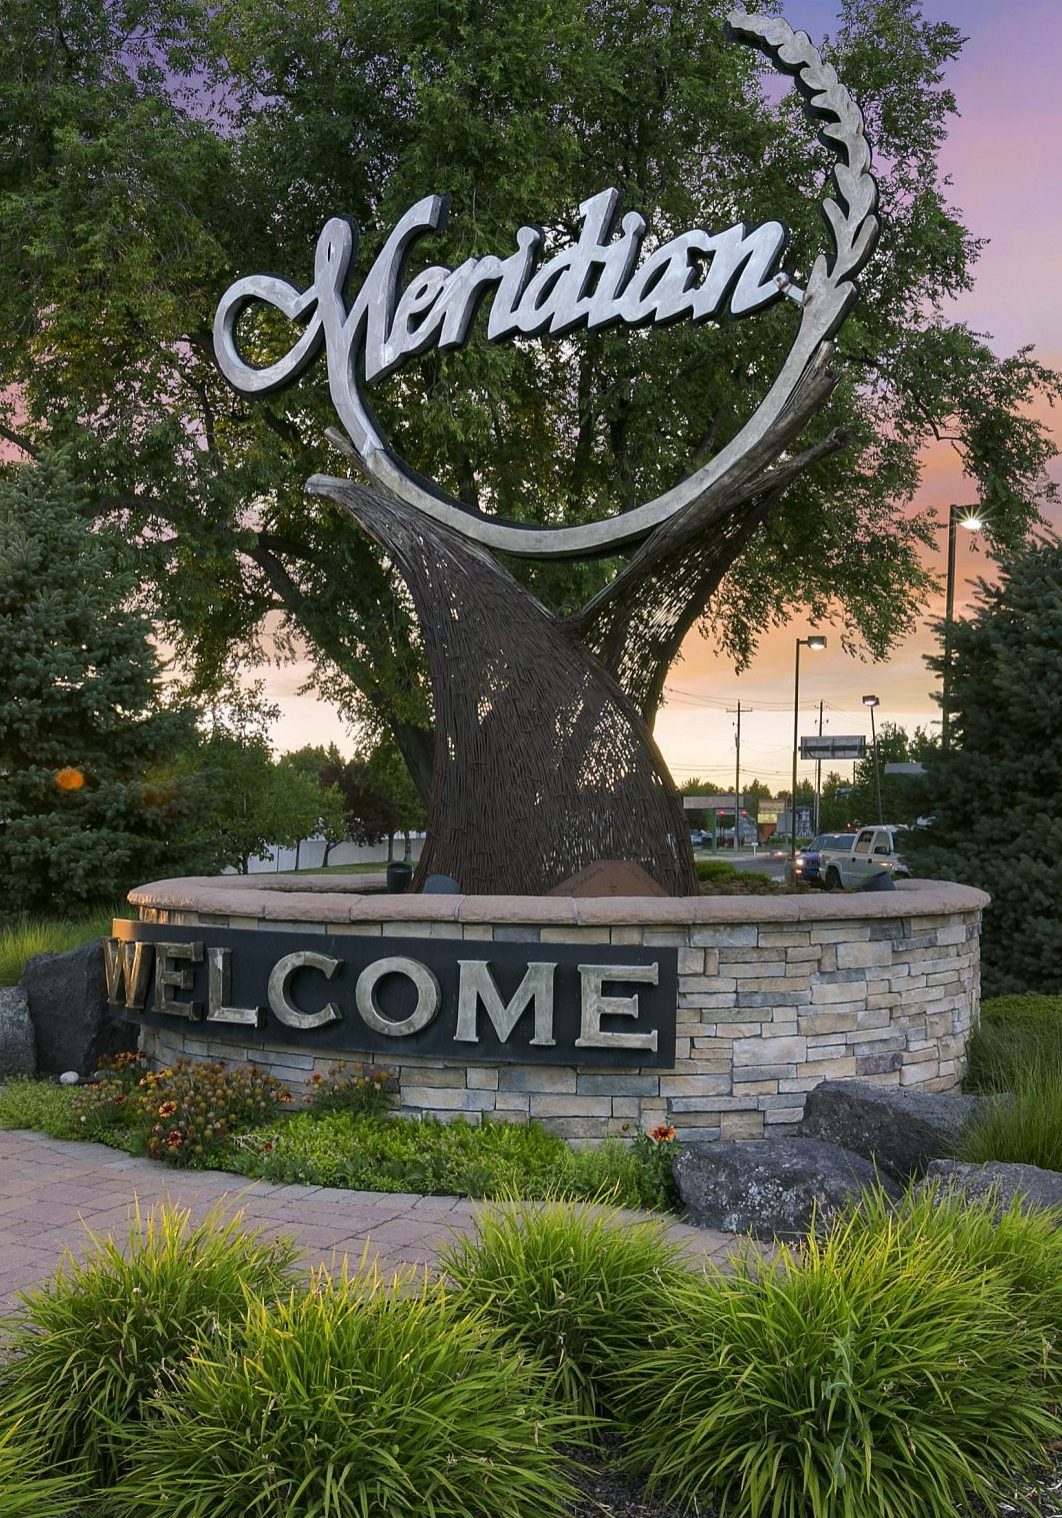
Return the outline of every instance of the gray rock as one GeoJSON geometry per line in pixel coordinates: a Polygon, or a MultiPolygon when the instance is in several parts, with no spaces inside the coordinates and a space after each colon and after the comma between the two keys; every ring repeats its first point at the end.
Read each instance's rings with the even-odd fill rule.
{"type": "Polygon", "coordinates": [[[71,1086],[79,1084],[80,1080],[79,1074],[75,1071],[66,1071],[61,1074],[59,1078],[59,1084],[66,1086],[71,1086]]]}
{"type": "Polygon", "coordinates": [[[994,1162],[980,1164],[938,1159],[929,1165],[925,1178],[916,1189],[920,1192],[939,1186],[957,1192],[972,1201],[994,1196],[1000,1211],[1006,1211],[1017,1196],[1023,1199],[1023,1211],[1051,1208],[1060,1209],[1058,1223],[1062,1227],[1062,1173],[1029,1165],[994,1162]]]}
{"type": "Polygon", "coordinates": [[[32,1076],[36,1069],[36,1049],[33,1026],[30,1017],[26,994],[22,986],[0,987],[0,1076],[32,1076]]]}
{"type": "Polygon", "coordinates": [[[22,977],[36,1038],[38,1073],[56,1076],[72,1069],[84,1075],[95,1071],[101,1057],[137,1047],[139,1025],[119,1019],[107,1005],[101,941],[97,940],[64,953],[35,956],[26,962],[22,977]]]}
{"type": "Polygon", "coordinates": [[[849,1079],[822,1082],[808,1094],[799,1132],[801,1136],[826,1140],[874,1161],[882,1171],[901,1181],[923,1174],[931,1161],[954,1156],[965,1128],[984,1106],[983,1097],[958,1093],[925,1093],[849,1079]]]}
{"type": "Polygon", "coordinates": [[[691,1222],[698,1226],[738,1233],[751,1233],[762,1239],[800,1237],[808,1232],[814,1220],[827,1221],[869,1187],[880,1184],[890,1197],[897,1198],[900,1192],[893,1182],[877,1175],[873,1166],[863,1157],[818,1139],[785,1138],[684,1145],[674,1160],[674,1174],[691,1222]]]}

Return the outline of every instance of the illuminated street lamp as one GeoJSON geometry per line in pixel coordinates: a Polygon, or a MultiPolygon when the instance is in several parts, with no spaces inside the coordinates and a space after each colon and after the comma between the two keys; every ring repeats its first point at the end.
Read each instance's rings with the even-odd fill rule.
{"type": "Polygon", "coordinates": [[[879,700],[876,695],[863,695],[862,701],[863,705],[869,708],[871,717],[873,759],[877,800],[878,820],[880,826],[884,823],[879,762],[875,720],[875,709],[879,704],[879,700]]]}
{"type": "Polygon", "coordinates": [[[794,727],[791,800],[790,815],[791,824],[790,855],[790,879],[795,881],[797,781],[797,768],[799,753],[799,692],[800,648],[805,646],[814,651],[824,650],[827,646],[827,638],[822,635],[810,635],[807,639],[796,638],[794,693],[794,727]]]}
{"type": "Polygon", "coordinates": [[[946,595],[946,604],[944,626],[944,652],[941,706],[942,712],[941,735],[942,749],[947,750],[950,745],[950,702],[951,644],[953,620],[956,561],[956,530],[959,525],[971,532],[980,531],[985,524],[976,506],[960,506],[953,503],[949,508],[946,595]]]}

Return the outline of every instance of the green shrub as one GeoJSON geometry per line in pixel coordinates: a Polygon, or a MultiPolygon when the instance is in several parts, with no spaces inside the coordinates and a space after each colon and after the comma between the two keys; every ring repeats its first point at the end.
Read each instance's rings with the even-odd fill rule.
{"type": "Polygon", "coordinates": [[[71,1511],[78,1483],[72,1475],[39,1475],[43,1453],[32,1443],[27,1443],[18,1425],[12,1425],[0,1434],[0,1518],[62,1518],[71,1511]]]}
{"type": "Polygon", "coordinates": [[[728,881],[740,878],[741,872],[729,861],[715,858],[695,860],[695,865],[698,879],[703,882],[728,881]]]}
{"type": "Polygon", "coordinates": [[[314,1073],[310,1078],[309,1109],[316,1114],[339,1111],[365,1116],[383,1116],[395,1106],[398,1083],[394,1072],[385,1067],[356,1062],[340,1061],[333,1064],[327,1074],[314,1073]]]}
{"type": "Polygon", "coordinates": [[[84,1137],[75,1112],[76,1090],[50,1081],[17,1077],[0,1086],[0,1129],[25,1130],[43,1132],[54,1138],[68,1139],[84,1137]]]}
{"type": "Polygon", "coordinates": [[[143,1218],[137,1210],[124,1252],[113,1240],[90,1235],[91,1248],[84,1262],[69,1256],[53,1281],[23,1297],[23,1308],[9,1323],[8,1361],[0,1375],[0,1426],[9,1429],[15,1423],[47,1449],[51,1466],[67,1462],[91,1480],[107,1481],[117,1470],[147,1400],[192,1351],[199,1336],[244,1315],[244,1286],[265,1295],[285,1288],[299,1251],[287,1241],[268,1241],[242,1231],[240,1216],[223,1223],[215,1213],[193,1227],[188,1213],[163,1206],[143,1218]]]}
{"type": "Polygon", "coordinates": [[[63,952],[109,934],[116,909],[110,908],[79,918],[52,919],[40,917],[18,917],[0,929],[0,986],[16,984],[21,977],[26,960],[38,954],[63,952]]]}
{"type": "Polygon", "coordinates": [[[459,1312],[439,1288],[412,1290],[410,1280],[384,1287],[376,1275],[334,1282],[321,1275],[311,1290],[270,1306],[250,1299],[244,1325],[221,1332],[189,1363],[140,1442],[118,1498],[124,1518],[326,1518],[524,1518],[530,1514],[559,1518],[570,1511],[572,1491],[560,1445],[579,1436],[579,1425],[547,1403],[542,1375],[506,1351],[482,1323],[459,1312]]]}
{"type": "Polygon", "coordinates": [[[967,1090],[991,1091],[1014,1090],[1024,1076],[1033,1070],[1055,1071],[1062,1079],[1062,996],[1023,995],[989,999],[982,1004],[980,1025],[970,1040],[965,1086],[967,1090]]]}
{"type": "Polygon", "coordinates": [[[516,1204],[487,1211],[477,1219],[474,1235],[457,1240],[441,1253],[442,1268],[460,1287],[463,1297],[503,1330],[507,1340],[548,1370],[560,1404],[587,1415],[607,1414],[611,1409],[610,1377],[633,1353],[650,1345],[670,1294],[686,1274],[679,1249],[669,1241],[662,1222],[623,1224],[602,1207],[589,1211],[561,1200],[537,1205],[516,1204]]]}
{"type": "Polygon", "coordinates": [[[1062,1070],[1052,1064],[1035,1064],[1013,1073],[1009,1081],[1013,1096],[991,1102],[975,1116],[963,1133],[959,1146],[960,1158],[977,1163],[992,1161],[1027,1164],[1062,1172],[1062,1070]]]}
{"type": "Polygon", "coordinates": [[[240,1136],[222,1153],[220,1162],[246,1175],[278,1182],[322,1185],[384,1192],[487,1197],[606,1196],[613,1202],[634,1207],[661,1207],[669,1204],[670,1165],[665,1176],[649,1139],[631,1145],[615,1137],[595,1148],[576,1151],[535,1123],[484,1122],[476,1124],[392,1118],[383,1121],[343,1111],[318,1115],[312,1112],[296,1113],[281,1124],[240,1136]]]}
{"type": "Polygon", "coordinates": [[[796,1253],[783,1250],[770,1269],[747,1259],[731,1277],[713,1271],[679,1292],[650,1351],[633,1356],[619,1380],[630,1458],[649,1473],[650,1486],[691,1504],[717,1499],[736,1518],[954,1518],[955,1505],[972,1496],[989,1497],[994,1481],[1029,1467],[1042,1445],[1057,1435],[1060,1423],[1045,1401],[1039,1334],[1024,1327],[1004,1274],[965,1258],[953,1241],[952,1215],[945,1211],[916,1231],[892,1221],[882,1203],[876,1227],[849,1217],[796,1253]]]}
{"type": "Polygon", "coordinates": [[[319,1116],[298,1112],[277,1127],[248,1135],[230,1147],[230,1163],[246,1174],[282,1182],[325,1185],[386,1192],[485,1195],[508,1190],[522,1183],[544,1190],[569,1151],[563,1141],[536,1125],[493,1123],[441,1123],[430,1118],[381,1120],[339,1112],[319,1116]]]}

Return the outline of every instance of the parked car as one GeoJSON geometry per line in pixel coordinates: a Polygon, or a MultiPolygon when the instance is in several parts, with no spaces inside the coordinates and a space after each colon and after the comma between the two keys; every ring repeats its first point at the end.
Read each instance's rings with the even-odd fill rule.
{"type": "Polygon", "coordinates": [[[890,826],[863,828],[858,833],[844,836],[844,847],[820,850],[819,866],[826,890],[846,889],[851,890],[865,889],[873,877],[887,871],[896,879],[910,879],[910,873],[899,851],[898,834],[903,830],[890,826]]]}
{"type": "Polygon", "coordinates": [[[711,840],[711,835],[703,829],[690,829],[690,842],[693,847],[702,847],[707,845],[711,840]]]}
{"type": "Polygon", "coordinates": [[[817,886],[824,886],[824,880],[821,868],[821,856],[824,849],[841,850],[852,847],[856,834],[843,834],[820,835],[814,839],[808,847],[797,852],[795,860],[795,878],[798,883],[817,886]]]}

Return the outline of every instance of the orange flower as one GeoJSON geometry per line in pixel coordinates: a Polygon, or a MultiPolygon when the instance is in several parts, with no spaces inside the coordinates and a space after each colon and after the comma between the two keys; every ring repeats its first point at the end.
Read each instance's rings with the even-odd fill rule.
{"type": "Polygon", "coordinates": [[[674,1142],[677,1136],[676,1129],[671,1125],[662,1123],[655,1128],[649,1133],[649,1137],[654,1143],[661,1144],[674,1142]]]}
{"type": "Polygon", "coordinates": [[[56,772],[55,781],[57,788],[64,791],[73,791],[81,789],[85,783],[85,776],[79,769],[73,766],[65,766],[56,772]]]}
{"type": "Polygon", "coordinates": [[[158,1116],[161,1118],[167,1118],[173,1116],[177,1111],[177,1105],[176,1101],[170,1100],[161,1104],[158,1110],[158,1116]]]}

